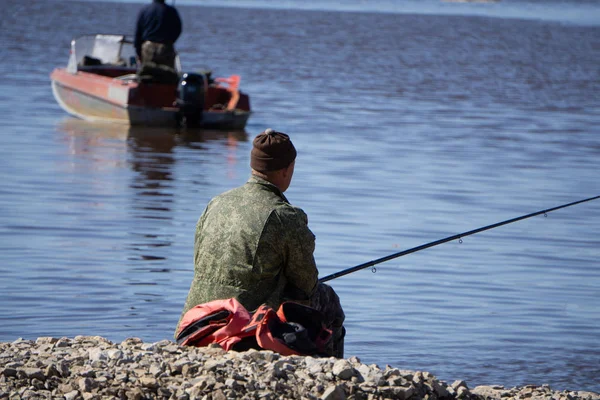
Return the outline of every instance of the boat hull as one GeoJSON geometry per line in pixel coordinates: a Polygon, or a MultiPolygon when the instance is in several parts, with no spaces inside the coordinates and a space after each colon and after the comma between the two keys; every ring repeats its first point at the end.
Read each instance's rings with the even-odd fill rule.
{"type": "MultiPolygon", "coordinates": [[[[131,125],[154,126],[177,126],[181,121],[179,108],[175,106],[176,93],[177,89],[176,85],[160,84],[144,84],[131,79],[116,78],[80,71],[73,74],[68,72],[63,68],[57,68],[51,73],[52,88],[55,99],[64,110],[70,114],[79,118],[91,121],[101,121],[131,125]]],[[[197,112],[198,126],[203,127],[221,129],[244,129],[251,112],[242,109],[226,110],[218,110],[204,109],[197,112]]],[[[218,98],[226,90],[209,88],[211,98],[218,98]]],[[[241,94],[243,104],[248,104],[247,95],[241,94]]]]}

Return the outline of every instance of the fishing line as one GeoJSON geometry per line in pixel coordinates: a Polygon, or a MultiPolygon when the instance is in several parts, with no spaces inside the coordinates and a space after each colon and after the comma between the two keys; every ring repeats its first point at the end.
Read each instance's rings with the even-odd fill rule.
{"type": "Polygon", "coordinates": [[[454,235],[415,247],[402,251],[377,259],[331,274],[319,279],[319,282],[326,282],[334,279],[354,272],[360,270],[371,267],[383,262],[435,246],[457,239],[462,243],[462,238],[468,236],[505,225],[529,218],[542,214],[545,216],[550,212],[560,209],[595,200],[600,198],[599,196],[592,197],[551,208],[535,212],[489,225],[454,235]]]}

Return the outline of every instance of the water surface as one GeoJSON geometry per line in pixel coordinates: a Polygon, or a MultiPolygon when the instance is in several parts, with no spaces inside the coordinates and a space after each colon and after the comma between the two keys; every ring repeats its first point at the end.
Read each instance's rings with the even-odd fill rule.
{"type": "MultiPolygon", "coordinates": [[[[269,126],[290,134],[299,152],[294,181],[286,196],[306,211],[317,240],[316,259],[322,276],[428,242],[524,214],[600,194],[598,172],[600,149],[600,28],[586,18],[599,11],[596,2],[502,2],[488,5],[375,1],[363,13],[357,1],[311,9],[296,1],[289,10],[237,2],[234,7],[202,6],[178,0],[185,31],[177,45],[185,70],[211,68],[216,75],[241,74],[243,89],[250,94],[254,112],[244,132],[155,130],[87,123],[67,116],[52,98],[48,73],[66,63],[72,36],[98,32],[131,33],[140,3],[8,0],[2,22],[0,105],[3,144],[0,148],[0,301],[0,341],[47,336],[103,335],[116,342],[135,335],[148,342],[171,338],[191,281],[194,224],[208,201],[215,195],[247,181],[251,138],[269,126]]],[[[446,381],[465,379],[471,387],[483,384],[515,385],[548,383],[555,389],[600,391],[600,202],[596,201],[556,211],[425,250],[331,281],[342,300],[347,316],[346,356],[357,355],[363,362],[431,372],[446,381]]]]}

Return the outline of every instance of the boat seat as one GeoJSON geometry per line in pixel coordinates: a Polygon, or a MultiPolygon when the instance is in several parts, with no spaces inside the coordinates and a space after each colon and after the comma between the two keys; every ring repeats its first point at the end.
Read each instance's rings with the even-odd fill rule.
{"type": "Polygon", "coordinates": [[[79,64],[79,66],[83,67],[88,66],[98,66],[103,64],[101,60],[97,58],[87,55],[85,55],[82,59],[79,64]]]}
{"type": "Polygon", "coordinates": [[[144,63],[140,69],[137,73],[141,82],[153,83],[172,84],[178,84],[180,77],[176,70],[170,67],[150,62],[147,63],[144,63]]]}

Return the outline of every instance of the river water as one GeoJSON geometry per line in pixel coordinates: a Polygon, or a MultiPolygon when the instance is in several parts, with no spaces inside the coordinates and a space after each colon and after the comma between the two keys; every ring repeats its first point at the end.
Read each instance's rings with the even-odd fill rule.
{"type": "MultiPolygon", "coordinates": [[[[135,335],[148,342],[171,338],[192,278],[193,237],[196,220],[211,197],[246,181],[252,137],[269,127],[289,133],[299,152],[289,200],[306,211],[317,240],[316,258],[321,277],[396,252],[493,223],[600,194],[600,7],[596,1],[510,1],[488,4],[377,0],[372,2],[288,1],[272,6],[260,1],[209,2],[177,1],[185,29],[177,45],[185,71],[210,68],[217,75],[241,74],[243,90],[250,94],[254,112],[244,132],[152,130],[88,123],[69,117],[54,101],[48,76],[54,67],[66,65],[71,37],[86,33],[131,33],[141,3],[37,0],[3,0],[0,99],[2,143],[0,150],[0,341],[49,336],[102,335],[116,342],[135,335]]],[[[600,201],[590,201],[450,242],[332,280],[347,313],[346,356],[356,355],[364,362],[430,372],[447,381],[464,378],[471,387],[483,384],[516,385],[549,383],[556,390],[600,390],[600,201]]]]}

